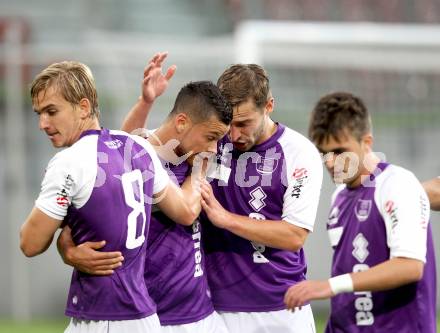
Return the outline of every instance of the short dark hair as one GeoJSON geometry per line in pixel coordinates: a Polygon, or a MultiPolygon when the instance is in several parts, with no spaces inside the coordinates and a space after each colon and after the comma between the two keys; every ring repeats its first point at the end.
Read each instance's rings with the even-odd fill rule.
{"type": "Polygon", "coordinates": [[[246,101],[251,97],[257,107],[262,107],[265,105],[270,94],[269,79],[267,73],[261,66],[254,64],[235,64],[225,70],[218,80],[217,85],[222,93],[232,106],[234,107],[246,101]]]}
{"type": "Polygon", "coordinates": [[[196,123],[207,121],[213,114],[222,122],[227,125],[229,125],[232,119],[232,109],[228,101],[224,98],[219,89],[215,84],[210,81],[197,81],[186,84],[179,92],[176,98],[174,106],[169,116],[172,116],[182,112],[188,114],[192,120],[196,123]]]}
{"type": "Polygon", "coordinates": [[[358,97],[346,92],[336,92],[322,97],[318,102],[312,112],[309,128],[309,136],[312,141],[319,144],[331,137],[336,138],[347,129],[359,142],[363,136],[371,131],[371,120],[367,109],[363,101],[358,97]]]}

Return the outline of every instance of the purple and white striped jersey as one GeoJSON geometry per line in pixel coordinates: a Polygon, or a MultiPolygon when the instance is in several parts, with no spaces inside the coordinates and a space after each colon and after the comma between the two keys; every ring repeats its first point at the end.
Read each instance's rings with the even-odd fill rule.
{"type": "MultiPolygon", "coordinates": [[[[231,212],[259,220],[285,221],[306,229],[312,231],[314,225],[323,175],[321,158],[316,148],[306,137],[279,123],[276,132],[264,143],[254,146],[250,152],[240,152],[234,149],[226,136],[219,142],[219,153],[222,165],[218,169],[217,179],[213,180],[212,184],[215,196],[225,209],[231,212]]],[[[214,308],[219,311],[236,311],[245,312],[281,310],[285,308],[283,300],[285,292],[289,286],[305,279],[307,267],[303,249],[294,252],[273,248],[244,239],[226,230],[217,228],[209,222],[203,224],[204,230],[203,242],[206,256],[206,267],[214,308]]]]}
{"type": "Polygon", "coordinates": [[[35,205],[46,214],[59,220],[65,220],[71,228],[74,242],[80,244],[85,242],[107,240],[103,251],[121,251],[124,258],[124,264],[109,276],[94,276],[74,270],[67,302],[66,315],[79,319],[94,320],[125,320],[142,318],[155,313],[156,308],[148,293],[144,278],[146,246],[146,238],[150,222],[152,195],[164,189],[169,182],[169,178],[151,145],[143,139],[120,131],[102,130],[84,131],[80,139],[73,145],[59,153],[49,162],[42,185],[42,190],[35,205]]]}
{"type": "Polygon", "coordinates": [[[425,192],[415,176],[410,172],[397,166],[380,163],[374,173],[375,177],[370,179],[357,188],[348,188],[342,184],[335,192],[327,226],[331,244],[334,250],[332,266],[332,276],[353,272],[364,271],[391,258],[398,257],[412,258],[425,262],[423,278],[418,282],[381,292],[359,292],[339,294],[331,299],[331,311],[326,333],[359,332],[367,332],[432,333],[436,332],[436,275],[435,260],[429,216],[429,203],[425,192]]]}

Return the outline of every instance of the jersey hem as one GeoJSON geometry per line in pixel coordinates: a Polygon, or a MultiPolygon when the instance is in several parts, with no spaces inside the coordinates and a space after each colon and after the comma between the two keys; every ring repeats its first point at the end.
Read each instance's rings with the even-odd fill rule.
{"type": "Polygon", "coordinates": [[[206,313],[195,316],[173,319],[167,319],[163,320],[158,314],[159,318],[159,319],[162,326],[167,325],[182,325],[186,324],[195,323],[206,318],[212,314],[214,313],[214,307],[207,312],[206,313]]]}
{"type": "Polygon", "coordinates": [[[421,257],[421,256],[416,254],[412,252],[406,251],[392,251],[390,254],[390,258],[394,258],[398,257],[405,258],[413,259],[421,261],[424,263],[426,263],[426,255],[425,257],[421,257]]]}
{"type": "Polygon", "coordinates": [[[281,304],[267,305],[262,305],[257,307],[239,306],[230,306],[226,305],[214,304],[214,308],[216,311],[229,312],[265,312],[274,311],[285,310],[286,308],[285,304],[281,304]]]}
{"type": "Polygon", "coordinates": [[[314,227],[310,225],[304,223],[298,222],[292,219],[286,217],[282,217],[282,220],[288,223],[305,229],[311,232],[313,232],[314,227]]]}
{"type": "Polygon", "coordinates": [[[48,216],[54,219],[62,221],[65,217],[66,216],[59,215],[55,213],[52,212],[46,208],[42,206],[42,204],[37,200],[35,203],[35,207],[39,209],[42,212],[48,216]]]}
{"type": "Polygon", "coordinates": [[[66,316],[81,320],[106,320],[110,321],[115,320],[132,320],[145,318],[155,314],[157,312],[151,311],[153,312],[144,312],[133,314],[100,314],[86,313],[88,314],[77,312],[65,310],[65,314],[66,316]]]}

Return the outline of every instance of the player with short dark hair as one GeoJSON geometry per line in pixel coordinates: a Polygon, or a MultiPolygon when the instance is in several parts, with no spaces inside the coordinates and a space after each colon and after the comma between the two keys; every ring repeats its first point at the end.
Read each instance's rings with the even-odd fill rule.
{"type": "MultiPolygon", "coordinates": [[[[196,218],[191,226],[181,226],[168,217],[159,209],[153,208],[148,238],[146,265],[144,276],[151,297],[157,305],[157,312],[162,326],[161,332],[179,333],[183,332],[228,333],[220,317],[215,313],[210,299],[205,270],[203,249],[201,247],[201,235],[203,231],[200,222],[196,218]]],[[[230,106],[221,94],[217,86],[209,81],[190,82],[180,90],[172,110],[162,125],[154,131],[147,134],[149,140],[156,148],[162,163],[175,183],[182,185],[182,190],[187,191],[186,186],[191,185],[189,178],[193,177],[192,163],[195,169],[200,168],[201,159],[196,160],[199,153],[216,153],[218,140],[226,134],[232,117],[232,111],[230,106]]],[[[106,254],[92,251],[88,245],[82,244],[76,247],[71,241],[67,230],[59,240],[59,247],[66,263],[96,274],[111,273],[113,266],[100,265],[106,254]],[[93,265],[85,259],[87,253],[91,256],[102,256],[102,261],[95,260],[93,265]]],[[[133,109],[135,113],[145,110],[145,104],[151,105],[153,100],[167,87],[157,83],[170,78],[161,74],[161,65],[164,57],[152,58],[155,68],[147,72],[142,88],[144,97],[149,92],[154,98],[138,102],[133,109]]],[[[131,127],[133,118],[129,113],[122,128],[130,131],[136,128],[131,127]]]]}
{"type": "Polygon", "coordinates": [[[154,197],[159,200],[157,204],[163,212],[178,223],[190,226],[198,214],[199,196],[195,191],[196,204],[190,205],[180,188],[170,181],[151,145],[141,138],[122,132],[101,128],[98,119],[98,101],[94,80],[90,69],[81,62],[67,61],[51,65],[38,74],[32,84],[31,93],[33,107],[39,118],[39,126],[48,136],[55,148],[66,147],[66,149],[56,154],[47,167],[40,194],[20,233],[20,246],[25,256],[35,256],[45,251],[50,245],[54,234],[64,220],[72,230],[73,240],[78,244],[90,241],[107,240],[102,250],[123,255],[125,265],[109,276],[99,277],[73,270],[66,311],[66,315],[72,317],[66,332],[86,332],[93,331],[120,332],[158,332],[159,326],[155,305],[148,293],[143,276],[145,266],[146,242],[150,221],[151,203],[154,197]]]}
{"type": "Polygon", "coordinates": [[[321,97],[312,113],[309,130],[310,137],[324,156],[325,164],[334,182],[339,185],[333,195],[327,227],[331,245],[334,250],[331,279],[323,281],[305,281],[290,287],[285,296],[287,307],[293,309],[316,299],[331,298],[331,314],[326,329],[328,333],[351,332],[436,332],[436,280],[435,257],[429,220],[429,201],[420,183],[411,172],[395,165],[381,161],[372,150],[373,140],[370,115],[361,99],[349,93],[338,92],[321,97]]]}

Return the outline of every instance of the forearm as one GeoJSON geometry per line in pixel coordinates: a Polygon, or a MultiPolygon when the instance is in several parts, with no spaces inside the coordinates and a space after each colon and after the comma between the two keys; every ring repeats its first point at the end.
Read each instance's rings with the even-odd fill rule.
{"type": "Polygon", "coordinates": [[[440,178],[436,178],[431,180],[430,180],[423,183],[422,184],[429,198],[430,204],[432,210],[440,211],[440,178]]]}
{"type": "Polygon", "coordinates": [[[121,129],[129,133],[139,128],[144,128],[150,111],[154,102],[147,102],[140,96],[137,101],[133,106],[130,111],[125,118],[122,125],[121,129]]]}
{"type": "Polygon", "coordinates": [[[75,247],[76,245],[73,241],[71,237],[71,233],[70,229],[67,225],[66,227],[64,227],[57,240],[57,248],[59,253],[62,258],[64,263],[68,265],[73,266],[69,253],[69,250],[75,247]]]}
{"type": "Polygon", "coordinates": [[[285,221],[257,220],[246,217],[230,213],[225,218],[231,222],[225,229],[241,237],[270,247],[292,251],[299,251],[302,247],[308,234],[308,231],[302,228],[293,225],[285,221]]]}
{"type": "Polygon", "coordinates": [[[353,282],[354,291],[380,291],[392,289],[420,280],[423,274],[424,263],[418,260],[406,258],[394,258],[363,271],[350,274],[353,282]]]}
{"type": "Polygon", "coordinates": [[[161,192],[155,195],[156,203],[160,210],[172,220],[176,223],[188,226],[192,224],[199,214],[200,210],[196,211],[192,209],[191,205],[187,203],[187,200],[184,195],[183,190],[171,181],[166,188],[161,192]]]}
{"type": "Polygon", "coordinates": [[[27,257],[31,257],[36,256],[46,251],[49,247],[53,240],[53,236],[49,238],[40,238],[34,234],[30,229],[29,231],[28,225],[24,224],[20,231],[20,247],[22,251],[27,257]]]}
{"type": "Polygon", "coordinates": [[[188,205],[188,209],[197,217],[201,211],[201,200],[200,185],[196,179],[191,175],[184,180],[181,186],[183,197],[186,199],[184,204],[188,205]]]}

